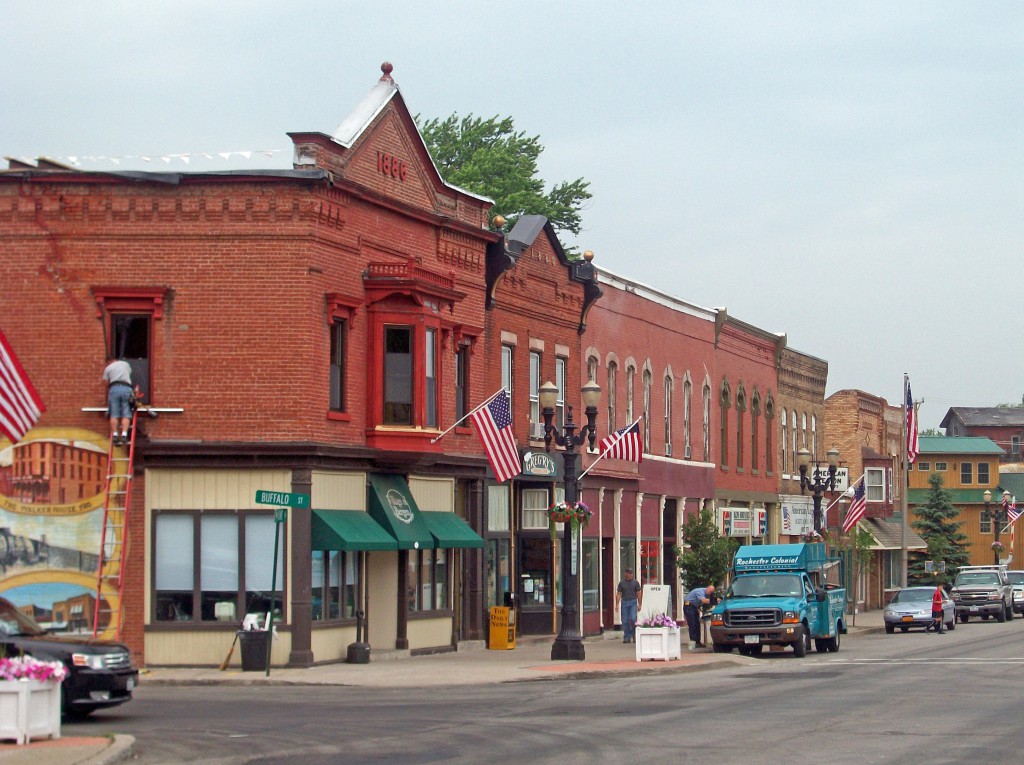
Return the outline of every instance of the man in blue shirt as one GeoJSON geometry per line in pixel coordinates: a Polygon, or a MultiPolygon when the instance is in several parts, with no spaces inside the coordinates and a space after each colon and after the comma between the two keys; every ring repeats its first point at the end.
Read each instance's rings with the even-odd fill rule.
{"type": "Polygon", "coordinates": [[[684,604],[684,616],[687,623],[689,635],[689,649],[702,648],[706,645],[701,640],[701,628],[700,623],[701,607],[711,603],[711,597],[715,591],[714,585],[709,585],[705,588],[693,588],[686,597],[684,604]]]}

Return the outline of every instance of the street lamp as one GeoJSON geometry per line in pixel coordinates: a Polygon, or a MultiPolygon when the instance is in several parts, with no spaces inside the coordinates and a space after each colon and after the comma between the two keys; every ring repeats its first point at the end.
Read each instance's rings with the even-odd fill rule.
{"type": "Polygon", "coordinates": [[[840,451],[834,446],[827,453],[829,466],[827,473],[823,477],[816,460],[813,475],[810,479],[808,474],[811,457],[810,452],[804,447],[798,453],[798,462],[800,475],[801,493],[805,493],[805,489],[811,489],[813,497],[813,521],[815,533],[821,535],[822,517],[821,502],[824,491],[835,491],[836,471],[839,463],[840,451]]]}
{"type": "MultiPolygon", "coordinates": [[[[601,395],[601,388],[593,379],[580,389],[587,419],[577,435],[573,417],[573,408],[569,405],[562,434],[553,422],[559,389],[550,380],[540,387],[539,400],[544,421],[544,438],[546,451],[550,451],[552,442],[563,448],[565,502],[572,507],[578,500],[577,469],[579,454],[575,449],[589,439],[590,448],[594,448],[596,437],[596,422],[601,395]]],[[[552,647],[551,660],[585,660],[585,650],[578,622],[578,592],[579,526],[570,522],[562,536],[561,574],[563,591],[560,629],[552,647]]]]}
{"type": "MultiPolygon", "coordinates": [[[[1005,509],[1009,501],[1010,492],[1005,489],[1002,495],[1003,503],[995,511],[994,515],[991,516],[993,521],[994,539],[992,547],[994,555],[994,564],[999,566],[1000,558],[999,551],[1000,533],[1001,525],[1007,520],[1005,509]]],[[[988,517],[992,494],[990,490],[986,489],[983,494],[985,512],[988,517]]]]}

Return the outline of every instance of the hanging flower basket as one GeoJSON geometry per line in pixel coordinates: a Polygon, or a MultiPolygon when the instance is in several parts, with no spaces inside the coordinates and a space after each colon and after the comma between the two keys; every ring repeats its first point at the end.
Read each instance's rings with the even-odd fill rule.
{"type": "Polygon", "coordinates": [[[592,515],[592,511],[586,503],[579,501],[571,505],[565,502],[557,503],[548,508],[548,517],[552,532],[556,523],[571,523],[574,528],[587,526],[592,515]]]}
{"type": "Polygon", "coordinates": [[[1001,552],[1005,549],[1003,544],[999,541],[995,541],[989,546],[992,550],[1001,552]]]}

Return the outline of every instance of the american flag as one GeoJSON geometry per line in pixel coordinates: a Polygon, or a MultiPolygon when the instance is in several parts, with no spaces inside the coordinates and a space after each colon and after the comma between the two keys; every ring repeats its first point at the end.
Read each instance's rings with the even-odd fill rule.
{"type": "Polygon", "coordinates": [[[0,432],[14,443],[18,443],[34,425],[45,410],[43,403],[2,332],[0,330],[0,432]]]}
{"type": "Polygon", "coordinates": [[[907,464],[913,464],[919,453],[919,444],[917,414],[912,397],[910,384],[908,379],[907,386],[906,408],[907,458],[907,464]]]}
{"type": "Polygon", "coordinates": [[[865,487],[865,481],[862,479],[855,488],[853,499],[848,509],[842,528],[843,533],[849,532],[863,516],[866,510],[865,487]]]}
{"type": "Polygon", "coordinates": [[[503,389],[484,405],[471,414],[471,418],[478,432],[489,462],[498,481],[503,482],[521,472],[518,448],[512,431],[510,411],[510,400],[508,391],[503,389]]]}
{"type": "Polygon", "coordinates": [[[787,534],[792,533],[791,511],[787,506],[783,505],[782,508],[782,532],[787,534]]]}
{"type": "Polygon", "coordinates": [[[605,437],[600,443],[600,452],[602,457],[626,460],[640,464],[642,460],[642,445],[640,440],[639,427],[639,417],[635,422],[605,437]]]}
{"type": "Polygon", "coordinates": [[[1009,498],[1003,499],[1003,508],[1007,515],[1008,522],[1012,524],[1018,519],[1024,510],[1024,509],[1018,509],[1016,505],[1015,500],[1011,502],[1009,498]]]}

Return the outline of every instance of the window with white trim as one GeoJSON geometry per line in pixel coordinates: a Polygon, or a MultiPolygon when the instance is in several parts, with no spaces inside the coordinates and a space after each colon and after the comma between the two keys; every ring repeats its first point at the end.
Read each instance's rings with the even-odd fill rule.
{"type": "Polygon", "coordinates": [[[868,502],[885,502],[885,471],[881,468],[865,468],[865,500],[868,502]]]}
{"type": "Polygon", "coordinates": [[[549,525],[547,516],[548,500],[548,491],[544,489],[522,489],[522,529],[527,530],[547,529],[549,525]]]}

